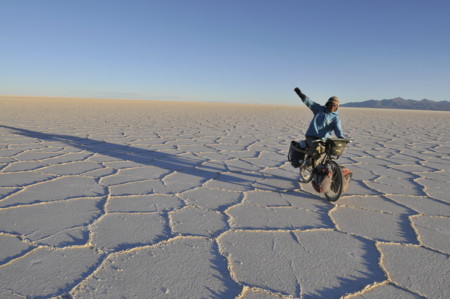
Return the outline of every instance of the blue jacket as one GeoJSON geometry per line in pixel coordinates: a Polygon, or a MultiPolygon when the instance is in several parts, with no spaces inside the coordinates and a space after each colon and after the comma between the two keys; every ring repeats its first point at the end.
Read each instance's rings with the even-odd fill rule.
{"type": "Polygon", "coordinates": [[[342,131],[342,127],[338,112],[331,112],[325,107],[318,104],[306,97],[303,101],[308,108],[313,112],[314,116],[305,135],[306,136],[314,137],[322,139],[326,139],[334,132],[337,138],[344,138],[342,131]]]}

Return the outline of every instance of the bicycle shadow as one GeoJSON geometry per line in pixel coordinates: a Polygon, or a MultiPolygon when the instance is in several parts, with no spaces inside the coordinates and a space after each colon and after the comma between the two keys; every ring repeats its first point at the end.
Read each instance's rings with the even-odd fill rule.
{"type": "Polygon", "coordinates": [[[213,180],[220,184],[224,184],[231,188],[230,185],[240,186],[235,190],[246,191],[257,189],[278,192],[285,192],[295,190],[296,186],[292,177],[278,175],[267,173],[251,171],[247,169],[233,166],[233,169],[224,169],[223,165],[218,162],[206,163],[208,159],[200,157],[196,158],[190,157],[185,157],[175,154],[147,149],[126,145],[76,136],[41,132],[8,126],[0,125],[0,127],[8,129],[14,132],[15,134],[48,142],[59,142],[78,149],[96,154],[107,156],[119,161],[128,161],[143,165],[154,166],[173,172],[186,172],[190,175],[200,177],[202,182],[213,180]],[[286,181],[290,181],[292,185],[287,188],[286,181]]]}

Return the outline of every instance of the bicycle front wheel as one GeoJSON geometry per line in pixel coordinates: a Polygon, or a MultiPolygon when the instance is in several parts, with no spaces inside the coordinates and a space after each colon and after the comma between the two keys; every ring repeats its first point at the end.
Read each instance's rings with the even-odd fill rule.
{"type": "Polygon", "coordinates": [[[343,189],[343,178],[341,169],[338,164],[334,161],[330,161],[329,164],[332,174],[332,179],[330,189],[325,194],[326,199],[329,201],[333,202],[338,200],[342,193],[343,189]]]}
{"type": "Polygon", "coordinates": [[[312,180],[313,176],[313,171],[312,166],[301,165],[299,168],[300,173],[300,177],[299,182],[304,183],[308,183],[312,180]]]}

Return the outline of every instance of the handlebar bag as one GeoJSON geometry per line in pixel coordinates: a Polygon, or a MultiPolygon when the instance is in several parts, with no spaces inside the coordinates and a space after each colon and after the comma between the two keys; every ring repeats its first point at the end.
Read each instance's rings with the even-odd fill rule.
{"type": "Polygon", "coordinates": [[[348,142],[348,141],[343,139],[337,138],[329,138],[328,140],[327,138],[326,145],[327,149],[330,155],[335,156],[339,156],[343,155],[345,149],[348,142]]]}

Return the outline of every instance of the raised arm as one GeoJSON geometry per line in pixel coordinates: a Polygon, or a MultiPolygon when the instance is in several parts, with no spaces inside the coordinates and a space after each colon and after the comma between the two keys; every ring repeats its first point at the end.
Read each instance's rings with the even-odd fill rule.
{"type": "Polygon", "coordinates": [[[293,90],[297,93],[297,94],[302,100],[303,101],[307,98],[305,94],[303,94],[301,90],[297,87],[293,90]]]}
{"type": "Polygon", "coordinates": [[[322,106],[321,106],[310,99],[297,87],[294,90],[297,94],[302,100],[305,105],[314,113],[317,113],[322,110],[321,109],[322,106]]]}

